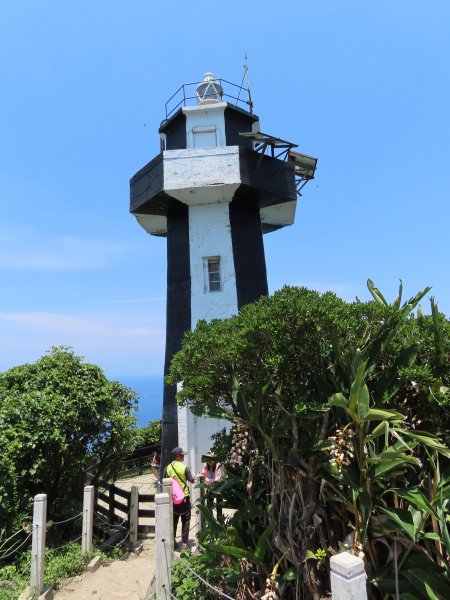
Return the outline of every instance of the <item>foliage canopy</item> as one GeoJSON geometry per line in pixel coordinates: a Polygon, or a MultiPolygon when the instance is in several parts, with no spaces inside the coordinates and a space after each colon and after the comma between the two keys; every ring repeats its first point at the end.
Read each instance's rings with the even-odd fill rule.
{"type": "Polygon", "coordinates": [[[150,420],[146,426],[139,428],[133,429],[133,444],[136,450],[144,448],[159,446],[161,444],[162,430],[162,420],[150,420]]]}
{"type": "Polygon", "coordinates": [[[18,366],[0,374],[0,522],[12,526],[14,520],[27,513],[34,494],[45,492],[48,496],[49,514],[63,514],[73,501],[81,497],[86,468],[96,461],[98,471],[112,453],[119,457],[131,450],[132,438],[130,427],[135,421],[132,411],[136,400],[135,393],[118,382],[109,381],[99,367],[84,362],[67,347],[56,347],[34,363],[18,366]]]}

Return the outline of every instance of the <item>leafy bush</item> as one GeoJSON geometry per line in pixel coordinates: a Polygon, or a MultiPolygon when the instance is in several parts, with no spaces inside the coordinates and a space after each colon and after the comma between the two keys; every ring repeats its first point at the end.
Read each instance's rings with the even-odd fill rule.
{"type": "MultiPolygon", "coordinates": [[[[444,441],[449,438],[450,368],[450,325],[432,300],[432,315],[411,314],[428,289],[402,304],[401,295],[389,305],[371,281],[367,282],[375,301],[346,303],[331,294],[320,295],[304,289],[287,288],[244,309],[230,320],[200,323],[196,331],[187,334],[181,351],[173,359],[170,381],[184,380],[180,398],[197,415],[226,418],[235,423],[227,464],[228,480],[218,487],[222,504],[237,511],[226,523],[216,520],[207,506],[201,508],[207,525],[199,540],[208,567],[220,564],[222,588],[234,591],[230,595],[245,599],[259,595],[287,600],[320,598],[329,588],[329,556],[345,548],[364,555],[374,598],[392,598],[417,599],[444,600],[450,597],[450,541],[448,515],[450,496],[449,450],[444,441]]],[[[228,436],[218,435],[218,449],[222,454],[228,436]]]]}
{"type": "MultiPolygon", "coordinates": [[[[45,583],[49,585],[55,585],[60,584],[67,578],[81,573],[92,556],[82,555],[80,551],[80,544],[68,544],[60,550],[56,551],[46,548],[45,557],[45,583]]],[[[3,600],[16,600],[29,583],[31,556],[31,552],[30,550],[23,552],[14,564],[0,568],[0,597],[3,600]]]]}
{"type": "Polygon", "coordinates": [[[119,459],[133,447],[130,427],[134,422],[132,411],[136,396],[132,391],[117,382],[108,381],[99,367],[84,362],[69,349],[55,348],[34,363],[16,367],[0,374],[0,522],[11,531],[24,514],[28,515],[33,495],[44,492],[48,495],[48,515],[63,516],[75,497],[81,500],[86,468],[96,461],[96,472],[100,473],[109,460],[111,452],[119,459]]]}
{"type": "Polygon", "coordinates": [[[286,408],[300,414],[322,405],[335,390],[334,383],[327,375],[330,354],[336,339],[344,349],[362,347],[379,333],[389,317],[394,330],[389,346],[384,348],[382,363],[376,377],[403,352],[415,345],[417,349],[416,361],[411,365],[401,366],[397,375],[402,383],[401,393],[390,400],[413,405],[419,420],[423,418],[441,426],[443,431],[450,429],[448,355],[450,351],[450,322],[442,315],[424,316],[419,312],[418,316],[409,318],[396,307],[374,301],[347,303],[330,292],[322,294],[303,288],[285,287],[270,297],[263,297],[254,304],[243,307],[238,315],[224,320],[200,321],[195,330],[186,333],[181,351],[174,356],[167,381],[172,384],[183,381],[183,386],[177,397],[181,403],[229,407],[235,409],[230,386],[230,372],[236,373],[241,384],[251,383],[262,389],[266,384],[269,404],[277,389],[282,389],[286,408]],[[440,337],[436,339],[435,321],[439,325],[440,337]],[[430,395],[430,381],[437,385],[430,395]]]}
{"type": "Polygon", "coordinates": [[[132,431],[133,444],[135,449],[157,446],[161,444],[162,426],[162,420],[154,420],[149,422],[147,426],[139,428],[134,428],[132,431]]]}
{"type": "Polygon", "coordinates": [[[182,553],[182,558],[173,563],[171,571],[171,591],[174,597],[180,600],[214,600],[218,597],[192,573],[186,567],[186,565],[195,572],[209,582],[214,578],[213,569],[207,567],[204,563],[203,557],[189,557],[186,553],[182,553]]]}

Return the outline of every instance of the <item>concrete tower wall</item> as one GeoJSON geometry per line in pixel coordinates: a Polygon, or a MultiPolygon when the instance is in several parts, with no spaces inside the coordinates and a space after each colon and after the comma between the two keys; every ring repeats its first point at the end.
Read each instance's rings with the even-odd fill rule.
{"type": "Polygon", "coordinates": [[[189,206],[189,236],[191,283],[191,329],[195,328],[198,321],[204,319],[208,321],[217,318],[223,319],[236,314],[238,309],[235,270],[229,212],[229,202],[223,202],[214,204],[189,206]],[[220,291],[209,291],[208,287],[207,258],[218,257],[220,261],[220,273],[221,287],[220,291]]]}
{"type": "MultiPolygon", "coordinates": [[[[276,138],[259,134],[259,120],[257,116],[225,102],[207,102],[192,106],[182,106],[160,125],[161,153],[132,177],[130,188],[130,210],[149,234],[167,237],[167,316],[165,374],[169,370],[172,357],[180,349],[184,332],[195,327],[200,319],[228,318],[237,313],[241,307],[268,293],[267,278],[262,235],[294,222],[297,193],[295,180],[297,171],[293,161],[277,158],[257,151],[276,138]],[[253,137],[240,134],[254,132],[253,137]]],[[[200,467],[201,455],[211,448],[211,435],[224,427],[225,421],[197,418],[184,407],[176,407],[175,386],[165,386],[163,406],[163,464],[167,464],[172,447],[180,445],[190,453],[187,461],[194,471],[200,467]]],[[[286,143],[280,140],[279,148],[287,148],[286,143]]]]}
{"type": "MultiPolygon", "coordinates": [[[[232,235],[230,223],[230,202],[218,202],[205,205],[189,206],[189,239],[191,282],[191,329],[195,328],[198,321],[202,319],[209,321],[216,318],[222,319],[230,317],[238,312],[238,300],[236,282],[232,235]],[[220,262],[220,290],[209,292],[207,260],[217,258],[220,262]]],[[[187,464],[197,471],[201,466],[201,455],[209,451],[212,444],[210,436],[225,427],[229,428],[229,423],[224,420],[197,418],[184,406],[178,408],[178,440],[180,445],[188,451],[187,464]]],[[[214,190],[211,190],[210,200],[213,201],[214,190]]]]}

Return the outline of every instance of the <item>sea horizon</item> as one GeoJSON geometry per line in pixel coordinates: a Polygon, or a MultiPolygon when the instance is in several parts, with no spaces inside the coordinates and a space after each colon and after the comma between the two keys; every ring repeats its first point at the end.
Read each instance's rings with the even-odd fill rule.
{"type": "Polygon", "coordinates": [[[114,379],[136,392],[139,396],[138,403],[138,407],[136,411],[137,427],[145,427],[151,421],[161,419],[162,413],[163,389],[163,374],[158,375],[138,376],[119,376],[114,379]]]}

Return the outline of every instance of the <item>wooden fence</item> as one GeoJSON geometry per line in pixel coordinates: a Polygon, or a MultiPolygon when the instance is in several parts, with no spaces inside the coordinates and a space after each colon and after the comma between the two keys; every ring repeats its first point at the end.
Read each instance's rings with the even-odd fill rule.
{"type": "MultiPolygon", "coordinates": [[[[131,491],[127,491],[120,488],[113,483],[100,480],[96,489],[94,504],[94,512],[101,515],[112,525],[120,523],[129,529],[130,523],[131,500],[132,496],[131,491]],[[123,516],[117,514],[118,510],[123,516]]],[[[138,533],[154,533],[155,529],[154,525],[141,523],[141,519],[155,519],[155,509],[141,507],[142,504],[155,503],[155,494],[138,494],[138,533]]]]}

